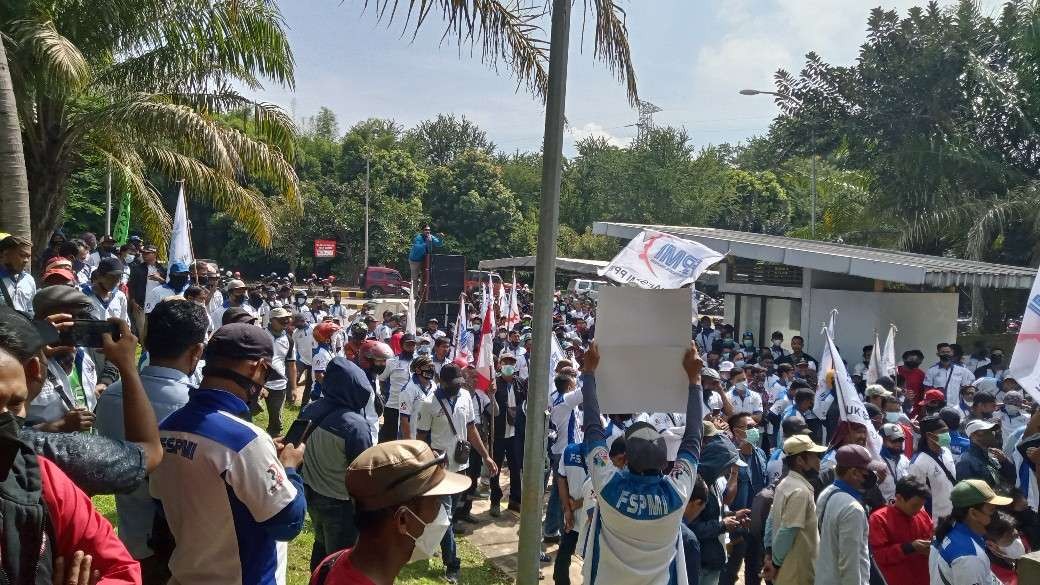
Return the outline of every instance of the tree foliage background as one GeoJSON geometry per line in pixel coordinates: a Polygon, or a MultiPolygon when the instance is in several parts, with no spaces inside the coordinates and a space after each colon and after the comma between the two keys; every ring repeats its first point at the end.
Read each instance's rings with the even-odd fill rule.
{"type": "MultiPolygon", "coordinates": [[[[559,247],[561,256],[607,259],[617,252],[619,242],[590,233],[595,220],[707,226],[808,238],[810,234],[812,157],[816,156],[816,235],[818,239],[1023,265],[1040,261],[1040,189],[1040,140],[1035,121],[1040,118],[1040,8],[1032,1],[1012,0],[994,17],[983,16],[971,0],[944,7],[933,2],[901,13],[876,9],[865,15],[866,34],[857,59],[838,66],[811,52],[800,72],[777,71],[775,80],[781,112],[766,134],[742,143],[698,146],[684,128],[651,127],[623,148],[597,137],[577,142],[574,155],[564,160],[559,247]]],[[[471,268],[482,258],[534,254],[540,193],[541,152],[500,152],[489,135],[462,114],[444,113],[407,128],[391,119],[360,120],[345,128],[330,110],[323,108],[304,121],[295,145],[295,169],[300,181],[302,208],[271,198],[274,243],[270,250],[257,249],[229,216],[196,208],[199,253],[252,273],[274,271],[333,273],[352,280],[363,264],[364,203],[367,167],[371,218],[370,262],[404,268],[411,237],[425,221],[447,234],[445,252],[464,254],[471,268]],[[313,264],[312,239],[336,238],[342,253],[335,261],[313,264]]],[[[71,178],[66,225],[84,228],[97,218],[99,174],[89,167],[71,178]]],[[[986,299],[999,315],[1002,298],[986,299]]]]}

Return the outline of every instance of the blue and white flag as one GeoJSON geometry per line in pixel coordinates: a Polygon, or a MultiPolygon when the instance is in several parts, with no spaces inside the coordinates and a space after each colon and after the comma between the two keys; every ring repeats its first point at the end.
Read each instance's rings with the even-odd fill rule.
{"type": "Polygon", "coordinates": [[[699,243],[652,230],[645,230],[637,236],[605,267],[597,272],[600,276],[609,278],[621,284],[634,284],[645,289],[677,289],[696,281],[699,276],[712,265],[723,259],[724,255],[699,243]]]}
{"type": "Polygon", "coordinates": [[[187,215],[184,183],[181,182],[175,210],[168,252],[168,259],[169,263],[180,261],[190,266],[194,260],[191,247],[189,225],[187,215]]]}

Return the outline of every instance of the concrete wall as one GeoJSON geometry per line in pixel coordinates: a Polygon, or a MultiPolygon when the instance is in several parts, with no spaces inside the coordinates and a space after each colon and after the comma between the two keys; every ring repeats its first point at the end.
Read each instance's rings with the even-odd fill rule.
{"type": "Polygon", "coordinates": [[[808,322],[802,322],[802,335],[807,341],[807,351],[815,356],[822,348],[823,338],[820,334],[822,326],[828,320],[832,307],[840,311],[836,319],[836,341],[843,358],[851,364],[861,360],[861,347],[873,343],[875,329],[883,343],[891,322],[899,329],[896,335],[896,358],[898,362],[903,351],[910,349],[919,349],[926,355],[926,362],[934,353],[935,344],[944,341],[951,342],[956,339],[957,293],[921,293],[865,292],[814,288],[811,292],[811,301],[808,308],[808,322]]]}

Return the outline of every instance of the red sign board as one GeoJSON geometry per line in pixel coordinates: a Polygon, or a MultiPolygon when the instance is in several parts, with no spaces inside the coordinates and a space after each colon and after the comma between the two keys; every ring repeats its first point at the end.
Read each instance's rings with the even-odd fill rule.
{"type": "Polygon", "coordinates": [[[334,240],[314,240],[314,258],[334,258],[336,253],[336,246],[337,242],[334,240]]]}

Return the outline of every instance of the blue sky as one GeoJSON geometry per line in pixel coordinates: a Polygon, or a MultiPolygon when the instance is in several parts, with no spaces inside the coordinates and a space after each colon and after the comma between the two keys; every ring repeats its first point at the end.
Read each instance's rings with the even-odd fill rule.
{"type": "MultiPolygon", "coordinates": [[[[851,63],[864,37],[866,19],[872,6],[904,10],[923,1],[895,0],[619,0],[627,12],[631,46],[642,98],[662,107],[654,122],[686,127],[697,146],[738,141],[765,132],[777,110],[768,96],[745,97],[736,93],[743,88],[771,89],[772,74],[779,68],[799,70],[806,52],[814,50],[830,63],[851,63]]],[[[363,0],[284,0],[280,2],[297,62],[295,92],[270,86],[255,97],[282,105],[298,119],[313,115],[321,105],[333,109],[343,129],[367,117],[389,117],[407,126],[448,111],[467,116],[483,127],[502,151],[533,151],[540,148],[544,113],[539,101],[517,88],[505,69],[497,73],[466,52],[440,42],[441,24],[431,18],[418,38],[402,37],[400,24],[377,24],[374,12],[362,13],[363,0]]],[[[591,55],[591,27],[585,44],[581,42],[581,0],[576,0],[568,85],[567,113],[570,125],[564,152],[572,153],[574,139],[598,134],[624,145],[635,133],[636,113],[628,105],[623,88],[591,55]]],[[[982,11],[994,15],[1001,4],[996,0],[982,0],[982,11]]]]}

